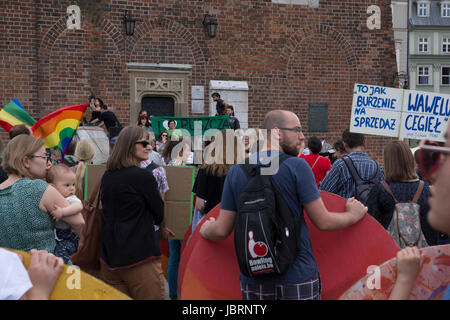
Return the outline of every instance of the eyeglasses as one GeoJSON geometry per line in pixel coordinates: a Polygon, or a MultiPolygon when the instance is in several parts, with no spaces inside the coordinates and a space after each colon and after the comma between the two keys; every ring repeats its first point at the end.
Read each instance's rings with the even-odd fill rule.
{"type": "Polygon", "coordinates": [[[162,137],[167,137],[168,135],[167,134],[163,134],[162,137]]]}
{"type": "Polygon", "coordinates": [[[442,154],[446,155],[450,155],[450,148],[446,147],[442,147],[436,142],[431,141],[427,140],[422,140],[419,147],[417,161],[418,159],[418,165],[422,175],[426,178],[430,178],[437,170],[443,159],[442,154]]]}
{"type": "Polygon", "coordinates": [[[145,148],[151,143],[145,140],[143,141],[138,141],[134,143],[136,144],[140,144],[145,148]]]}
{"type": "Polygon", "coordinates": [[[51,157],[47,156],[46,154],[46,156],[32,155],[27,156],[30,158],[41,158],[46,160],[46,162],[51,162],[51,157]]]}
{"type": "Polygon", "coordinates": [[[302,128],[298,127],[290,128],[286,128],[280,127],[277,129],[284,130],[292,131],[298,134],[302,133],[302,128]]]}

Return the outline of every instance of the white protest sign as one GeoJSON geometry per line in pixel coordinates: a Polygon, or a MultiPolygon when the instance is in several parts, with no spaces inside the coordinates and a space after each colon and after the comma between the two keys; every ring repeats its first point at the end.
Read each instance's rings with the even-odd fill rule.
{"type": "Polygon", "coordinates": [[[396,137],[400,136],[399,135],[402,105],[403,90],[399,89],[360,84],[355,84],[354,89],[350,129],[351,132],[396,137]]]}
{"type": "Polygon", "coordinates": [[[412,139],[428,139],[434,141],[445,141],[444,137],[450,115],[450,95],[444,94],[384,87],[378,86],[359,84],[355,84],[354,90],[351,119],[350,127],[350,131],[359,133],[412,139]]]}
{"type": "Polygon", "coordinates": [[[450,95],[410,90],[405,90],[403,101],[402,116],[402,122],[400,132],[400,138],[421,139],[427,139],[435,141],[445,141],[444,137],[446,130],[450,113],[450,107],[449,103],[450,99],[450,95]]]}

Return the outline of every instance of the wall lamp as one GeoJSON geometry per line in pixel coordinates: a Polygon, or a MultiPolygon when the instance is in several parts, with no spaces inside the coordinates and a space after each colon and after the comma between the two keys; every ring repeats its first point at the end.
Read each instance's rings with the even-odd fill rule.
{"type": "Polygon", "coordinates": [[[216,32],[218,24],[217,21],[212,15],[206,14],[204,17],[202,25],[206,28],[206,31],[208,35],[210,38],[214,38],[216,36],[216,32]]]}
{"type": "Polygon", "coordinates": [[[131,36],[134,34],[134,29],[136,20],[131,17],[131,14],[128,13],[128,11],[126,11],[124,16],[123,19],[125,27],[126,35],[131,36]]]}

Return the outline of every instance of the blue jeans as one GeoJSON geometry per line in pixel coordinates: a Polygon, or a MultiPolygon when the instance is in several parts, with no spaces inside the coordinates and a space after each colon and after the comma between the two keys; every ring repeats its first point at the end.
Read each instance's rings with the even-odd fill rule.
{"type": "Polygon", "coordinates": [[[192,220],[192,232],[193,234],[197,226],[202,220],[202,219],[207,215],[203,213],[194,208],[194,212],[192,220]]]}
{"type": "Polygon", "coordinates": [[[170,256],[168,260],[168,274],[169,296],[171,298],[175,298],[178,296],[177,291],[178,272],[180,259],[181,240],[169,240],[169,244],[170,256]]]}

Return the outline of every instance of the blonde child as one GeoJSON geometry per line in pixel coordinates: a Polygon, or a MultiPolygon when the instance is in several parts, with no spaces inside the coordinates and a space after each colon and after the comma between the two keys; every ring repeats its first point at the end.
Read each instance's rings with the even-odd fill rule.
{"type": "MultiPolygon", "coordinates": [[[[66,164],[58,164],[47,170],[47,182],[57,189],[66,200],[69,201],[70,205],[63,208],[55,206],[55,208],[52,212],[53,216],[61,217],[62,220],[58,221],[55,226],[55,238],[57,243],[54,252],[55,256],[63,258],[65,264],[70,264],[70,256],[77,251],[79,238],[76,234],[72,232],[71,219],[72,219],[81,214],[83,207],[81,200],[75,196],[76,175],[66,164]]],[[[81,217],[77,217],[78,220],[81,217]]]]}

